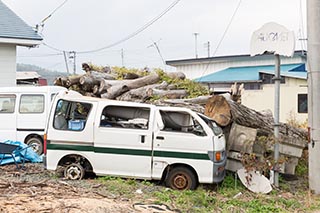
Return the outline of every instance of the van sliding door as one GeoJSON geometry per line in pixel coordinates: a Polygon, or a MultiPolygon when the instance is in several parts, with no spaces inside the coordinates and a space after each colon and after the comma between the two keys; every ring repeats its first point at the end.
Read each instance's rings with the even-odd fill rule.
{"type": "Polygon", "coordinates": [[[95,120],[101,121],[96,124],[95,140],[94,147],[95,152],[96,172],[104,174],[128,176],[147,179],[151,178],[152,141],[152,127],[151,122],[152,118],[151,109],[146,107],[118,106],[110,106],[101,107],[99,115],[100,117],[95,120]]]}

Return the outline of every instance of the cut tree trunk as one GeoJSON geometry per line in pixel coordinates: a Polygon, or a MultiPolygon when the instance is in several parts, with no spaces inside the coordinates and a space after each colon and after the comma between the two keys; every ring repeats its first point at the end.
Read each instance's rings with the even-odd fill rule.
{"type": "MultiPolygon", "coordinates": [[[[122,89],[123,88],[127,87],[129,89],[126,91],[133,89],[139,88],[147,85],[154,84],[160,80],[158,79],[160,79],[158,74],[154,73],[147,76],[142,77],[137,79],[129,80],[101,80],[100,82],[99,93],[102,94],[102,91],[112,91],[113,94],[118,94],[118,96],[125,92],[127,92],[122,89]],[[122,93],[114,91],[118,89],[121,89],[119,90],[123,92],[122,93]]],[[[114,97],[114,95],[109,96],[112,97],[114,97]]]]}
{"type": "Polygon", "coordinates": [[[54,81],[54,85],[59,86],[68,87],[66,85],[68,78],[63,76],[61,77],[57,77],[54,81]]]}
{"type": "Polygon", "coordinates": [[[147,91],[147,95],[150,97],[153,96],[157,96],[161,98],[163,98],[163,97],[171,99],[182,98],[186,97],[188,94],[186,90],[161,90],[153,88],[149,88],[147,91]]]}
{"type": "Polygon", "coordinates": [[[114,99],[120,95],[128,91],[129,90],[128,86],[120,84],[113,86],[109,88],[108,88],[106,93],[101,94],[101,98],[112,99],[114,99]]]}
{"type": "Polygon", "coordinates": [[[84,75],[71,75],[73,76],[69,76],[67,79],[65,85],[66,83],[66,87],[69,87],[76,84],[80,84],[79,83],[80,78],[84,75]]]}
{"type": "Polygon", "coordinates": [[[167,76],[173,79],[179,79],[184,80],[186,77],[184,73],[182,72],[169,72],[165,74],[169,75],[167,76]]]}
{"type": "Polygon", "coordinates": [[[135,89],[130,90],[127,92],[118,97],[117,100],[126,101],[144,102],[146,100],[150,97],[147,92],[150,89],[165,89],[168,85],[168,83],[164,81],[160,84],[155,84],[149,85],[135,89]]]}
{"type": "MultiPolygon", "coordinates": [[[[216,121],[219,125],[226,126],[225,124],[230,124],[232,121],[243,126],[254,128],[258,130],[258,136],[273,136],[274,128],[274,119],[270,113],[262,113],[249,108],[243,105],[227,99],[220,95],[211,97],[205,107],[205,114],[209,117],[216,121]]],[[[304,147],[306,144],[308,135],[306,130],[299,128],[294,127],[284,123],[280,123],[279,129],[280,137],[280,142],[288,143],[293,144],[299,147],[304,147]]]]}

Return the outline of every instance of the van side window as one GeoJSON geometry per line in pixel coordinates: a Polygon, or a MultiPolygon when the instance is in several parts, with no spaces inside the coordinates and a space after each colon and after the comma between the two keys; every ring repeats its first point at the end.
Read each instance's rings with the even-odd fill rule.
{"type": "Polygon", "coordinates": [[[91,104],[80,102],[74,102],[62,100],[59,100],[55,109],[54,122],[53,126],[57,129],[62,130],[82,131],[85,127],[86,122],[92,106],[91,104]]]}
{"type": "Polygon", "coordinates": [[[205,136],[206,134],[203,128],[199,122],[189,114],[185,112],[170,111],[166,111],[162,110],[160,112],[164,126],[163,131],[170,131],[186,133],[191,133],[200,136],[205,136]]]}
{"type": "Polygon", "coordinates": [[[0,98],[0,113],[13,113],[15,108],[15,106],[16,96],[14,95],[1,95],[0,98]]]}
{"type": "Polygon", "coordinates": [[[43,113],[44,111],[44,95],[21,95],[19,110],[20,113],[43,113]]]}
{"type": "Polygon", "coordinates": [[[112,127],[125,128],[144,129],[148,129],[149,121],[150,109],[148,108],[140,107],[118,106],[108,106],[103,109],[101,117],[100,126],[103,127],[112,127]]]}

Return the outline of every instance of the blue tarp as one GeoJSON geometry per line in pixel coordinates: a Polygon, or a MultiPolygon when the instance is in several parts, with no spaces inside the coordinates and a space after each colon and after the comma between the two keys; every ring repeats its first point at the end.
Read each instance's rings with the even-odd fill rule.
{"type": "MultiPolygon", "coordinates": [[[[18,151],[15,151],[14,151],[13,155],[17,163],[22,163],[24,158],[26,163],[27,162],[38,163],[42,162],[42,157],[33,151],[32,147],[28,147],[26,144],[19,141],[12,141],[8,140],[0,143],[4,143],[11,144],[19,146],[18,151]],[[25,149],[23,149],[27,147],[29,148],[25,149]],[[21,151],[19,151],[19,150],[23,150],[21,151]]],[[[9,163],[14,163],[14,160],[11,155],[6,154],[3,159],[0,165],[11,164],[9,163]]],[[[0,161],[3,156],[3,154],[0,154],[0,161]]]]}

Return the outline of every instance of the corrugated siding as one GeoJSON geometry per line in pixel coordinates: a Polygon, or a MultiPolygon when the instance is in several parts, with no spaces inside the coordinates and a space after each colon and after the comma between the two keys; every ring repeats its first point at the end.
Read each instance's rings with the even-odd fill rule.
{"type": "Polygon", "coordinates": [[[0,44],[0,87],[9,86],[15,86],[16,84],[16,46],[13,44],[0,44]]]}
{"type": "Polygon", "coordinates": [[[36,40],[42,40],[42,38],[28,25],[12,11],[0,0],[0,37],[7,38],[27,39],[36,40]]]}

